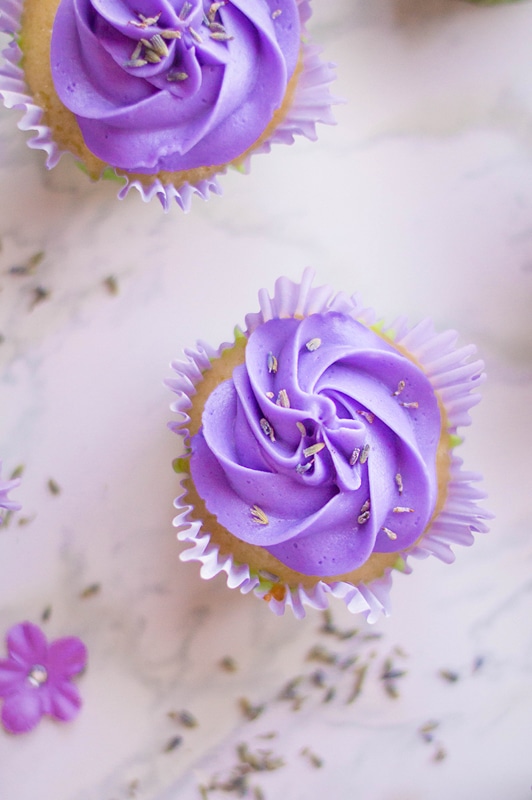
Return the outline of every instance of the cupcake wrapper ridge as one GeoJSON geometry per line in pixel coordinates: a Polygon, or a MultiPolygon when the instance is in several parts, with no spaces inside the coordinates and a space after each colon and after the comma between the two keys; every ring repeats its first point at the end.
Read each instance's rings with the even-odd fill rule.
{"type": "MultiPolygon", "coordinates": [[[[469,360],[476,351],[474,346],[456,348],[457,334],[453,330],[437,334],[431,321],[426,319],[411,328],[402,316],[386,327],[378,324],[375,313],[364,305],[357,294],[350,297],[343,293],[336,293],[328,286],[312,287],[314,272],[306,268],[299,284],[285,277],[277,279],[272,298],[264,288],[259,293],[260,312],[246,315],[246,333],[237,329],[237,336],[248,336],[261,324],[273,318],[303,317],[326,311],[337,311],[351,316],[367,326],[375,327],[395,344],[405,348],[419,362],[445,408],[449,433],[457,445],[461,441],[456,435],[457,428],[470,424],[469,410],[479,401],[479,394],[471,394],[485,379],[483,361],[469,360]]],[[[325,610],[331,597],[343,600],[350,612],[363,614],[369,622],[374,622],[382,615],[388,616],[391,610],[390,597],[393,569],[387,569],[383,576],[367,584],[353,585],[343,581],[329,583],[319,580],[311,590],[300,586],[285,591],[283,600],[269,595],[272,582],[243,564],[236,563],[230,555],[222,556],[202,523],[188,518],[193,507],[186,505],[185,490],[174,503],[178,513],[174,520],[179,541],[192,545],[179,555],[182,561],[199,561],[201,578],[209,579],[225,571],[228,586],[264,599],[275,614],[280,615],[289,607],[297,618],[305,617],[305,607],[325,610]]],[[[462,460],[451,452],[450,475],[444,507],[419,542],[398,556],[396,568],[405,573],[411,573],[410,557],[420,559],[431,555],[448,564],[454,560],[453,545],[472,545],[475,534],[488,531],[486,521],[492,517],[476,504],[486,496],[474,484],[482,479],[478,474],[462,471],[462,460]]],[[[168,425],[187,441],[189,417],[187,412],[203,374],[231,343],[224,343],[216,350],[199,341],[196,349],[185,349],[186,360],[174,361],[171,366],[176,375],[166,382],[177,398],[170,408],[181,417],[168,425]]]]}
{"type": "MultiPolygon", "coordinates": [[[[330,94],[329,85],[335,79],[334,64],[320,60],[320,48],[309,43],[304,25],[311,15],[309,0],[298,0],[298,7],[302,29],[302,67],[291,104],[284,118],[266,140],[253,147],[237,161],[241,172],[249,172],[251,157],[256,154],[269,153],[273,144],[293,144],[296,136],[303,136],[312,141],[317,140],[316,123],[335,124],[331,106],[339,101],[330,94]]],[[[16,38],[20,29],[23,0],[0,0],[0,31],[14,37],[2,53],[5,63],[0,66],[0,95],[6,108],[22,110],[23,114],[18,123],[19,130],[35,133],[27,142],[29,148],[44,150],[46,154],[46,167],[50,169],[56,166],[62,156],[69,151],[61,149],[53,139],[52,129],[42,123],[43,109],[38,106],[30,94],[21,65],[22,53],[16,38]]],[[[208,200],[211,194],[222,195],[222,190],[217,179],[227,171],[228,165],[222,165],[213,177],[193,183],[186,182],[177,188],[173,185],[164,183],[156,176],[148,187],[141,181],[118,172],[111,166],[106,169],[107,174],[121,183],[117,196],[123,200],[132,189],[137,190],[145,203],[157,197],[166,213],[174,201],[185,213],[190,211],[193,196],[197,195],[204,200],[208,200]]]]}

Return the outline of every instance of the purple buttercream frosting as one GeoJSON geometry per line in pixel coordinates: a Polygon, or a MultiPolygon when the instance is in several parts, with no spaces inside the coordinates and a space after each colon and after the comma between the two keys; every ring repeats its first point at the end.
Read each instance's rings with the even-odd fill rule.
{"type": "Polygon", "coordinates": [[[200,432],[192,438],[191,474],[200,495],[224,527],[243,541],[264,547],[287,566],[304,574],[322,576],[341,574],[360,567],[373,552],[401,551],[417,542],[430,520],[437,498],[436,454],[443,422],[432,385],[421,369],[384,339],[351,316],[331,311],[297,319],[272,319],[255,329],[247,342],[245,363],[234,370],[232,378],[216,387],[205,404],[200,432]]]}
{"type": "Polygon", "coordinates": [[[300,13],[297,0],[227,0],[223,2],[200,0],[61,0],[55,19],[51,45],[52,76],[59,98],[75,115],[88,148],[103,161],[121,169],[138,172],[179,171],[227,163],[242,155],[265,131],[276,109],[281,106],[289,80],[296,67],[301,41],[300,13]]]}

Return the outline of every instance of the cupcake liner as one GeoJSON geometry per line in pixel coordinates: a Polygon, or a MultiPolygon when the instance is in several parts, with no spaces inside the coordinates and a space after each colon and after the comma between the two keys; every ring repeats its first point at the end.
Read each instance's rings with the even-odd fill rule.
{"type": "MultiPolygon", "coordinates": [[[[447,563],[454,561],[452,546],[473,544],[473,534],[487,531],[486,521],[492,517],[476,504],[486,495],[473,485],[481,479],[479,475],[462,470],[462,461],[451,452],[450,475],[444,507],[420,541],[398,555],[398,563],[369,584],[353,585],[343,581],[328,583],[320,579],[311,590],[302,586],[286,591],[282,600],[270,595],[274,581],[243,564],[236,563],[231,556],[222,556],[202,522],[188,518],[193,508],[185,503],[186,490],[174,501],[178,512],[174,520],[178,539],[191,546],[180,554],[181,560],[201,562],[200,576],[209,579],[222,572],[226,573],[228,586],[264,599],[274,613],[281,615],[289,607],[297,618],[305,617],[305,606],[325,610],[331,596],[344,601],[350,612],[363,614],[370,623],[391,612],[390,595],[393,568],[409,574],[412,569],[409,558],[425,558],[431,555],[447,563]]],[[[437,334],[431,321],[425,320],[410,328],[405,318],[398,318],[389,327],[377,323],[375,312],[364,306],[358,294],[349,297],[342,293],[336,293],[328,286],[312,287],[314,271],[306,269],[299,284],[285,278],[278,278],[272,298],[264,289],[259,292],[260,312],[246,315],[246,333],[236,329],[237,336],[248,336],[260,325],[273,318],[304,317],[324,311],[338,311],[376,329],[392,343],[406,349],[420,364],[445,408],[452,446],[460,443],[456,428],[470,424],[469,410],[479,401],[479,394],[471,394],[485,379],[482,360],[469,360],[476,350],[473,346],[456,348],[457,335],[453,330],[437,334]]],[[[215,350],[199,342],[197,348],[185,351],[186,360],[174,361],[171,366],[177,375],[166,382],[177,398],[170,408],[181,417],[178,421],[170,423],[169,427],[188,441],[188,409],[204,372],[212,367],[211,362],[234,343],[225,343],[215,350]]],[[[177,461],[178,472],[186,472],[186,459],[177,461]]]]}
{"type": "MultiPolygon", "coordinates": [[[[8,497],[9,492],[16,488],[20,485],[20,479],[16,478],[5,481],[1,477],[2,462],[0,459],[0,509],[4,509],[8,511],[17,511],[21,509],[21,505],[8,497]]],[[[0,512],[0,525],[2,521],[2,516],[0,512]]]]}
{"type": "MultiPolygon", "coordinates": [[[[272,144],[293,144],[296,136],[303,136],[312,141],[317,140],[316,123],[335,124],[331,106],[338,101],[330,94],[329,85],[335,78],[334,65],[328,62],[322,62],[319,56],[321,49],[308,42],[305,23],[311,16],[309,0],[297,0],[302,30],[301,55],[302,68],[298,78],[291,104],[284,117],[273,132],[264,140],[257,143],[235,160],[234,166],[244,173],[249,172],[252,155],[270,152],[272,144]]],[[[46,167],[50,169],[57,165],[62,155],[69,151],[60,148],[53,138],[52,130],[41,122],[44,112],[35,102],[29,91],[21,65],[22,53],[17,40],[21,25],[21,18],[24,0],[0,0],[0,31],[13,36],[12,42],[1,52],[6,64],[0,65],[0,95],[6,108],[22,110],[23,114],[17,125],[20,130],[34,133],[27,143],[30,148],[44,150],[46,154],[46,167]]],[[[121,183],[117,196],[123,200],[132,189],[137,190],[145,203],[157,197],[166,213],[174,202],[185,212],[190,211],[193,196],[197,195],[204,200],[208,200],[211,194],[222,195],[222,190],[217,178],[225,174],[230,164],[221,166],[213,176],[193,183],[186,182],[177,188],[172,183],[165,183],[157,177],[148,185],[109,166],[104,177],[111,177],[121,183]]]]}

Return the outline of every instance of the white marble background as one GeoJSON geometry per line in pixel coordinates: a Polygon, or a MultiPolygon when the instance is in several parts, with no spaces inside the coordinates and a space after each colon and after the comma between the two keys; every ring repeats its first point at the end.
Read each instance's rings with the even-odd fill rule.
{"type": "MultiPolygon", "coordinates": [[[[23,484],[15,494],[24,507],[0,533],[0,634],[24,618],[39,623],[46,608],[51,614],[43,626],[49,636],[79,635],[89,647],[90,665],[78,682],[86,704],[78,720],[64,726],[45,719],[32,734],[15,737],[0,731],[0,797],[5,800],[195,800],[216,774],[222,784],[236,764],[239,743],[282,759],[284,765],[252,774],[248,797],[353,800],[525,800],[531,796],[532,630],[531,458],[532,446],[532,1],[488,9],[453,0],[315,0],[311,31],[338,66],[338,127],[322,128],[318,143],[299,142],[254,159],[250,176],[231,174],[222,179],[224,196],[164,215],[157,201],[145,206],[136,193],[118,203],[112,184],[91,185],[67,157],[51,172],[45,171],[43,153],[28,150],[14,111],[0,112],[0,381],[0,452],[6,473],[23,463],[23,484]],[[276,618],[262,602],[227,589],[223,578],[201,582],[196,564],[181,564],[171,523],[176,481],[171,465],[180,443],[166,428],[171,397],[163,385],[169,362],[200,337],[217,345],[257,306],[256,293],[282,273],[297,279],[306,265],[315,266],[318,282],[355,292],[389,319],[403,311],[414,321],[430,315],[440,328],[458,328],[463,343],[476,342],[490,375],[461,452],[469,469],[483,472],[494,520],[490,532],[448,566],[433,560],[418,563],[413,575],[395,578],[393,615],[370,629],[336,604],[333,617],[342,629],[360,627],[358,636],[346,640],[320,632],[322,615],[276,618]],[[342,660],[353,655],[369,666],[360,697],[347,704],[355,676],[342,660]],[[399,697],[390,697],[380,676],[387,657],[406,674],[396,680],[399,697]],[[306,657],[318,644],[337,654],[336,664],[324,666],[306,657]],[[37,253],[44,253],[33,275],[14,275],[10,268],[26,263],[37,253]],[[253,722],[241,713],[240,697],[264,709],[253,722]],[[191,729],[167,715],[187,709],[199,723],[191,729]],[[278,698],[282,688],[299,675],[295,701],[278,698]],[[235,672],[219,667],[226,655],[235,660],[235,672]],[[420,728],[436,722],[430,742],[420,728]],[[454,683],[441,676],[441,669],[458,673],[454,683]],[[116,279],[118,293],[109,292],[108,277],[116,279]],[[57,495],[49,491],[50,478],[61,488],[57,495]],[[183,741],[166,752],[176,735],[183,741]],[[100,591],[82,596],[95,583],[100,591]]],[[[209,792],[209,800],[237,797],[237,792],[209,792]]]]}

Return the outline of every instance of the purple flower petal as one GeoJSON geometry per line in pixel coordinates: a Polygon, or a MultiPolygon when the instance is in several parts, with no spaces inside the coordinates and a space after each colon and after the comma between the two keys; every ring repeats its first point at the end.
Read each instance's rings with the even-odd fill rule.
{"type": "Polygon", "coordinates": [[[81,640],[76,637],[65,637],[55,641],[50,645],[48,653],[48,668],[50,673],[60,678],[67,678],[77,674],[84,669],[87,659],[87,649],[81,640]]]}
{"type": "Polygon", "coordinates": [[[23,686],[27,672],[27,668],[9,659],[1,660],[0,661],[0,697],[5,697],[18,691],[23,686]]]}
{"type": "Polygon", "coordinates": [[[41,664],[46,667],[47,655],[47,643],[46,638],[40,628],[28,622],[24,622],[13,626],[9,631],[6,638],[8,650],[11,659],[20,664],[25,666],[29,669],[36,664],[41,664]]]}
{"type": "Polygon", "coordinates": [[[42,704],[39,691],[31,688],[12,695],[5,698],[2,710],[1,717],[2,723],[7,731],[11,733],[24,733],[33,729],[41,719],[42,713],[42,704]]]}
{"type": "Polygon", "coordinates": [[[79,692],[76,686],[69,682],[63,682],[56,685],[50,693],[50,700],[51,700],[49,712],[55,718],[62,721],[69,721],[75,718],[79,712],[82,702],[79,692]]]}

